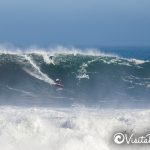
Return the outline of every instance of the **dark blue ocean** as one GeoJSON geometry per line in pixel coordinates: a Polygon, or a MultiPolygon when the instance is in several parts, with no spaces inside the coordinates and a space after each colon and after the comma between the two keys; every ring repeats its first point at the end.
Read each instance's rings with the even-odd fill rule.
{"type": "Polygon", "coordinates": [[[133,58],[145,60],[150,60],[150,47],[100,47],[99,49],[104,52],[108,53],[112,53],[116,54],[125,58],[133,58]]]}

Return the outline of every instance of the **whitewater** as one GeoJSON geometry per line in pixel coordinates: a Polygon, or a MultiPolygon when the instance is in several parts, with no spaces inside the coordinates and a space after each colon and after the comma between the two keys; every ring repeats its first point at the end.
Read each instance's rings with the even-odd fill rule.
{"type": "Polygon", "coordinates": [[[149,149],[149,145],[118,145],[113,142],[113,135],[117,132],[126,132],[140,134],[149,133],[149,123],[150,111],[149,107],[150,87],[150,59],[141,59],[134,57],[125,57],[112,53],[107,53],[94,49],[85,49],[83,50],[75,48],[70,49],[62,47],[46,50],[44,49],[12,50],[1,47],[0,54],[0,149],[5,150],[64,150],[116,150],[125,149],[129,150],[136,149],[149,149]],[[55,87],[55,81],[58,77],[65,88],[59,88],[55,87]]]}
{"type": "Polygon", "coordinates": [[[95,150],[126,149],[130,150],[131,149],[149,149],[149,146],[138,145],[127,145],[119,146],[113,143],[113,134],[117,131],[128,131],[134,133],[149,132],[149,122],[150,110],[128,110],[130,109],[122,110],[119,109],[115,110],[112,109],[106,110],[89,109],[82,107],[75,107],[71,109],[55,108],[33,107],[23,108],[25,107],[20,107],[0,106],[0,148],[4,150],[24,150],[28,149],[31,150],[35,149],[40,150],[81,150],[85,149],[90,150],[95,150]]]}

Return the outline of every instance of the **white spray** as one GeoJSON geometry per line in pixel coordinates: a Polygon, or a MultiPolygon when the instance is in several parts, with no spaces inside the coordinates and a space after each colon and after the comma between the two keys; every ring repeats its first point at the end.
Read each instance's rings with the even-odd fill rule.
{"type": "Polygon", "coordinates": [[[45,74],[42,72],[41,71],[39,67],[34,63],[30,56],[24,55],[26,56],[24,56],[27,61],[28,59],[28,61],[31,65],[33,69],[33,71],[30,70],[26,68],[24,68],[25,71],[36,78],[37,78],[43,81],[52,85],[53,84],[55,84],[55,82],[45,74]]]}

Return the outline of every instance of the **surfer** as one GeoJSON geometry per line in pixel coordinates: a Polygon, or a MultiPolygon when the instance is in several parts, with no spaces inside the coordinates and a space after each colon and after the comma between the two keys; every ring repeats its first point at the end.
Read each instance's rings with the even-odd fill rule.
{"type": "Polygon", "coordinates": [[[65,87],[61,84],[61,80],[57,78],[55,81],[55,85],[54,83],[55,87],[61,88],[65,87]]]}

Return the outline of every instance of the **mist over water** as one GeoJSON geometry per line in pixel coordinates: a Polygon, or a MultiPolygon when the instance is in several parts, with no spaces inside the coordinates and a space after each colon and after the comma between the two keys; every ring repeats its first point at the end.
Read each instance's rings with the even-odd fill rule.
{"type": "MultiPolygon", "coordinates": [[[[83,50],[74,48],[70,49],[62,48],[47,50],[30,50],[24,51],[18,50],[14,51],[1,49],[0,54],[0,134],[0,149],[7,150],[22,150],[27,149],[31,150],[35,149],[40,150],[85,150],[95,150],[102,149],[100,150],[121,149],[113,143],[113,135],[115,131],[127,131],[135,133],[147,132],[149,128],[149,119],[150,113],[148,109],[150,105],[149,103],[150,91],[150,59],[128,56],[128,57],[119,56],[115,51],[111,53],[107,51],[106,53],[96,50],[83,50]],[[56,79],[59,78],[64,87],[60,88],[55,86],[56,79]]],[[[124,149],[148,149],[148,146],[135,146],[127,147],[123,146],[124,149]]]]}

